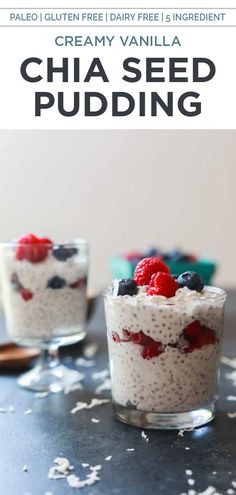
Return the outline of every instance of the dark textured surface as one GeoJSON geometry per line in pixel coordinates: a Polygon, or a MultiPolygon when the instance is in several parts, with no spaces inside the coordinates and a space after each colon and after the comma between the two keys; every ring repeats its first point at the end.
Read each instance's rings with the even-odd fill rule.
{"type": "MultiPolygon", "coordinates": [[[[78,368],[86,374],[85,391],[78,391],[68,394],[54,394],[42,399],[35,398],[33,393],[20,389],[16,383],[16,374],[5,373],[0,376],[0,408],[12,405],[15,409],[14,413],[0,413],[0,495],[44,495],[47,491],[57,495],[77,493],[76,489],[70,488],[65,479],[53,481],[48,479],[47,474],[55,458],[60,455],[67,457],[75,467],[75,473],[83,479],[88,471],[81,466],[81,462],[87,462],[91,465],[102,464],[101,481],[90,487],[82,489],[84,495],[179,495],[191,489],[201,491],[210,485],[214,486],[224,495],[236,479],[236,419],[228,419],[227,412],[236,412],[236,401],[226,401],[227,395],[236,395],[236,388],[224,374],[233,370],[226,366],[222,366],[220,393],[217,418],[210,425],[192,432],[186,432],[182,438],[177,431],[145,431],[150,439],[147,443],[141,436],[141,430],[121,424],[113,418],[111,405],[107,404],[90,410],[83,410],[74,415],[69,412],[78,400],[88,400],[94,396],[94,390],[98,382],[91,379],[91,372],[107,368],[107,358],[104,316],[100,300],[94,316],[89,326],[87,342],[96,340],[100,345],[95,368],[78,368]],[[186,468],[193,471],[194,487],[190,487],[187,483],[186,468]],[[92,423],[91,418],[100,418],[100,423],[92,423]],[[28,415],[23,414],[26,409],[32,409],[32,414],[28,415]],[[103,460],[109,455],[113,456],[110,462],[103,460]],[[127,452],[126,448],[135,448],[135,452],[127,452]],[[28,473],[22,470],[24,465],[28,465],[28,473]]],[[[236,292],[231,291],[227,302],[225,336],[223,350],[224,354],[236,355],[236,343],[234,337],[236,322],[236,292]]],[[[71,347],[62,352],[62,356],[78,356],[81,351],[81,345],[71,347]]],[[[2,322],[1,340],[4,340],[4,330],[2,322]]],[[[108,391],[101,396],[109,397],[108,391]]]]}

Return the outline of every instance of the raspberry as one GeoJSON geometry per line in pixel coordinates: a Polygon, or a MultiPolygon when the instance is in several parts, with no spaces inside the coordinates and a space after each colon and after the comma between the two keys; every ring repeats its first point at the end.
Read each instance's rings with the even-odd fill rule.
{"type": "Polygon", "coordinates": [[[218,341],[215,331],[211,329],[204,326],[202,328],[202,335],[205,344],[216,344],[218,341]]]}
{"type": "Polygon", "coordinates": [[[218,341],[215,331],[211,329],[201,325],[199,321],[197,320],[187,326],[183,331],[183,337],[189,342],[184,348],[184,352],[189,353],[196,349],[200,349],[207,345],[212,344],[216,344],[218,341]]]}
{"type": "Polygon", "coordinates": [[[124,256],[126,260],[130,262],[142,259],[143,257],[142,253],[138,252],[132,252],[128,253],[128,254],[124,256]]]}
{"type": "Polygon", "coordinates": [[[158,272],[160,273],[153,274],[150,281],[150,287],[148,290],[148,295],[160,295],[164,296],[168,298],[173,297],[178,289],[179,289],[179,285],[173,277],[168,273],[162,272],[158,272]]]}
{"type": "Polygon", "coordinates": [[[33,298],[33,294],[30,290],[23,288],[21,288],[20,291],[20,293],[22,297],[25,301],[28,301],[32,299],[33,298]]]}
{"type": "Polygon", "coordinates": [[[82,277],[84,278],[80,278],[76,281],[70,284],[69,287],[73,289],[78,289],[82,288],[86,286],[87,281],[86,277],[82,277]]]}
{"type": "Polygon", "coordinates": [[[158,272],[164,272],[169,274],[170,270],[168,266],[163,262],[161,258],[157,257],[151,257],[149,258],[145,258],[140,261],[136,267],[134,274],[134,278],[137,284],[141,286],[144,285],[149,285],[150,280],[152,275],[158,272]]]}
{"type": "Polygon", "coordinates": [[[200,333],[202,328],[200,323],[199,320],[196,320],[190,324],[183,330],[183,334],[186,340],[191,340],[194,338],[200,333]]]}
{"type": "Polygon", "coordinates": [[[123,340],[121,340],[118,333],[116,332],[112,332],[112,340],[115,342],[119,343],[123,340]]]}
{"type": "Polygon", "coordinates": [[[158,357],[163,351],[164,350],[162,345],[160,342],[156,342],[154,341],[148,345],[143,349],[142,354],[143,359],[148,359],[148,360],[154,357],[158,357]]]}
{"type": "Polygon", "coordinates": [[[52,241],[47,238],[39,238],[32,234],[26,236],[19,239],[16,251],[16,260],[27,260],[33,263],[42,261],[47,258],[48,252],[52,245],[52,241]]]}

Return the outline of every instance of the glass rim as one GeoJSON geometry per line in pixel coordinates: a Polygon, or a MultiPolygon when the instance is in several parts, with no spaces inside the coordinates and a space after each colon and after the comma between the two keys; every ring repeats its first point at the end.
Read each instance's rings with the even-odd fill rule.
{"type": "MultiPolygon", "coordinates": [[[[65,242],[61,242],[63,241],[56,242],[52,241],[52,244],[48,242],[40,242],[40,244],[39,245],[48,247],[52,246],[65,247],[81,246],[88,247],[89,245],[88,241],[85,239],[79,238],[78,238],[65,242]]],[[[7,247],[28,246],[32,246],[37,245],[37,243],[31,242],[21,242],[19,238],[11,241],[0,241],[0,248],[3,247],[7,247]]]]}

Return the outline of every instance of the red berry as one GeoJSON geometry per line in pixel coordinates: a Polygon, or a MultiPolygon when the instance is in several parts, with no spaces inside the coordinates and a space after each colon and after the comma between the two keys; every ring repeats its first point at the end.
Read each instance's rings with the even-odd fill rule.
{"type": "Polygon", "coordinates": [[[178,289],[179,289],[179,285],[176,281],[169,273],[159,272],[160,273],[153,274],[150,281],[150,287],[148,290],[148,295],[160,295],[164,296],[168,298],[173,297],[178,289]]]}
{"type": "Polygon", "coordinates": [[[145,347],[144,348],[142,352],[142,356],[144,359],[148,359],[148,360],[155,357],[158,357],[163,351],[164,350],[162,345],[160,342],[156,342],[154,341],[145,347]]]}
{"type": "Polygon", "coordinates": [[[30,290],[23,288],[21,288],[20,291],[20,293],[22,297],[25,301],[28,301],[32,299],[33,298],[33,294],[30,290]]]}
{"type": "Polygon", "coordinates": [[[218,340],[216,334],[217,333],[213,330],[204,326],[202,328],[202,335],[205,344],[216,344],[218,340]]]}
{"type": "Polygon", "coordinates": [[[42,261],[47,257],[49,249],[51,248],[52,242],[49,238],[39,238],[32,234],[26,236],[19,239],[18,244],[16,251],[16,259],[21,260],[25,259],[31,262],[38,262],[42,261]]]}
{"type": "Polygon", "coordinates": [[[118,333],[116,332],[112,332],[112,338],[114,342],[120,343],[122,341],[118,333]]]}
{"type": "Polygon", "coordinates": [[[140,261],[136,267],[134,274],[134,279],[138,285],[142,286],[143,285],[149,285],[149,284],[151,277],[154,273],[161,272],[170,273],[170,270],[168,266],[163,262],[161,258],[157,257],[152,257],[148,258],[145,258],[140,261]]]}
{"type": "Polygon", "coordinates": [[[218,341],[215,331],[204,326],[202,326],[198,320],[196,320],[185,328],[183,332],[184,338],[189,341],[188,345],[184,347],[184,352],[190,353],[196,349],[200,349],[207,345],[212,344],[216,344],[218,341]]]}
{"type": "Polygon", "coordinates": [[[202,327],[199,321],[200,320],[195,320],[195,321],[191,323],[183,330],[183,334],[186,340],[191,340],[197,336],[201,331],[202,327]]]}
{"type": "Polygon", "coordinates": [[[128,253],[128,254],[124,256],[126,260],[131,262],[137,260],[142,259],[143,257],[142,253],[138,252],[132,252],[128,253]]]}
{"type": "Polygon", "coordinates": [[[74,282],[69,285],[69,287],[73,289],[77,289],[82,288],[86,286],[86,278],[84,277],[85,278],[81,278],[74,282]]]}

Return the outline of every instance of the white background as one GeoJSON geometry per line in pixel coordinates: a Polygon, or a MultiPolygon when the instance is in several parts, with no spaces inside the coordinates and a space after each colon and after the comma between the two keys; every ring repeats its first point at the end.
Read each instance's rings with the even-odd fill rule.
{"type": "Polygon", "coordinates": [[[235,131],[68,131],[1,131],[0,136],[0,154],[1,158],[0,177],[0,231],[2,239],[10,239],[31,231],[58,239],[67,240],[76,236],[87,237],[91,245],[91,273],[90,284],[93,290],[104,287],[111,279],[108,264],[109,256],[132,249],[144,249],[154,244],[168,249],[177,246],[216,258],[221,263],[216,283],[223,286],[235,286],[236,276],[235,250],[236,240],[235,220],[236,202],[235,186],[236,182],[236,164],[235,131]]]}

